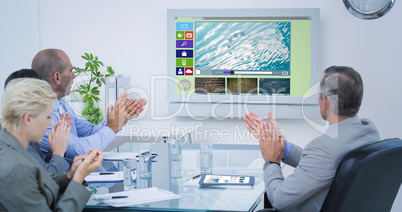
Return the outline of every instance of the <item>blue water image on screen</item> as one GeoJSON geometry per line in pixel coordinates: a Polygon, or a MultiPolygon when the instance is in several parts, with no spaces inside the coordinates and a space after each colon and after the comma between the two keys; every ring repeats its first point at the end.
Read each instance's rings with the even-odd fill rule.
{"type": "Polygon", "coordinates": [[[290,62],[291,22],[265,21],[259,21],[255,22],[247,21],[197,21],[195,24],[195,64],[197,70],[252,70],[256,71],[277,70],[290,70],[290,62]]]}

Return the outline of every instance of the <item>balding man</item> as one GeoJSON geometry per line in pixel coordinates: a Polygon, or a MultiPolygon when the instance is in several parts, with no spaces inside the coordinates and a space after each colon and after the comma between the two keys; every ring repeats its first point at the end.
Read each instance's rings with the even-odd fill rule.
{"type": "MultiPolygon", "coordinates": [[[[116,133],[122,129],[128,120],[137,117],[143,110],[143,106],[148,102],[145,98],[137,100],[126,98],[127,94],[125,93],[120,96],[115,105],[108,108],[107,115],[107,120],[97,125],[92,124],[76,114],[69,104],[68,104],[61,98],[70,94],[72,85],[75,75],[73,71],[73,67],[68,56],[64,51],[57,49],[46,49],[37,53],[32,62],[32,68],[40,74],[43,80],[46,80],[50,85],[52,89],[57,95],[58,100],[53,105],[53,112],[51,116],[53,124],[57,122],[60,118],[60,113],[68,112],[71,117],[73,124],[69,138],[66,154],[66,160],[71,162],[74,156],[87,154],[90,149],[98,149],[102,150],[115,139],[116,133]]],[[[47,133],[40,144],[44,156],[49,157],[49,147],[47,133]]],[[[47,132],[52,129],[49,127],[47,132]]]]}

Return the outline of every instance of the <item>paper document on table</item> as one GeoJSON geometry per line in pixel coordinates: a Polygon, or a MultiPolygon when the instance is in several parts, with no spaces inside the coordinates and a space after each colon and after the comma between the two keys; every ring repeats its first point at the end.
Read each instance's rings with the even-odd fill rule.
{"type": "Polygon", "coordinates": [[[134,190],[128,191],[118,192],[100,195],[94,195],[94,199],[115,207],[120,207],[136,205],[149,203],[156,202],[181,198],[181,196],[166,190],[160,189],[156,187],[151,188],[134,190]]]}
{"type": "MultiPolygon", "coordinates": [[[[128,152],[104,152],[104,161],[122,161],[123,159],[128,158],[132,159],[137,158],[137,162],[138,160],[138,153],[128,152]]],[[[156,157],[158,154],[155,152],[153,152],[152,155],[152,159],[156,157]]]]}
{"type": "MultiPolygon", "coordinates": [[[[217,186],[210,186],[207,188],[232,188],[245,189],[249,189],[253,187],[253,185],[247,186],[228,185],[227,185],[221,185],[217,186]]],[[[200,187],[199,182],[201,178],[202,177],[197,177],[199,178],[191,179],[189,180],[184,183],[185,186],[193,186],[200,187]]],[[[262,178],[255,177],[255,180],[254,185],[256,185],[262,178]]]]}
{"type": "MultiPolygon", "coordinates": [[[[85,177],[85,181],[89,183],[100,182],[122,182],[123,180],[123,172],[94,172],[85,177]]],[[[132,175],[133,179],[136,179],[135,172],[132,175]]]]}

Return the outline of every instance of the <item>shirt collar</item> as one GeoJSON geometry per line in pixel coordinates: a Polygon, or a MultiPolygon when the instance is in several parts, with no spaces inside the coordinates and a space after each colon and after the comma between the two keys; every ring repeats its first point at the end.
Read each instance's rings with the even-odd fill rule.
{"type": "Polygon", "coordinates": [[[57,100],[53,103],[53,111],[58,111],[59,109],[60,102],[61,101],[57,100]]]}
{"type": "Polygon", "coordinates": [[[329,131],[329,130],[335,126],[339,125],[338,124],[338,123],[338,122],[331,125],[326,129],[325,133],[329,131]]]}
{"type": "Polygon", "coordinates": [[[358,116],[356,115],[357,116],[350,117],[339,122],[333,124],[328,127],[325,132],[326,133],[332,128],[333,128],[338,125],[341,124],[339,125],[345,124],[357,122],[360,120],[358,116]]]}

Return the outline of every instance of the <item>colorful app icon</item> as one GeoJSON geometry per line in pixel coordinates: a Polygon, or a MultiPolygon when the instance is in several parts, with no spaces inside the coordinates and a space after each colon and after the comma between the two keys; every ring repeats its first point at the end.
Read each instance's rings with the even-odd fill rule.
{"type": "Polygon", "coordinates": [[[185,39],[193,39],[193,31],[185,31],[185,39]]]}
{"type": "Polygon", "coordinates": [[[182,49],[184,50],[176,50],[176,57],[179,58],[193,58],[193,50],[186,50],[182,49]]]}
{"type": "Polygon", "coordinates": [[[185,67],[185,75],[193,75],[193,67],[185,67]]]}
{"type": "Polygon", "coordinates": [[[193,22],[176,22],[176,30],[193,30],[193,22]]]}
{"type": "Polygon", "coordinates": [[[176,67],[189,66],[191,66],[189,67],[193,66],[193,59],[188,59],[176,58],[176,67]]]}
{"type": "Polygon", "coordinates": [[[176,67],[176,75],[184,75],[184,67],[176,67]]]}
{"type": "Polygon", "coordinates": [[[193,40],[176,40],[176,48],[193,48],[193,40]]]}
{"type": "Polygon", "coordinates": [[[176,31],[176,39],[185,39],[185,32],[183,31],[176,31]]]}

